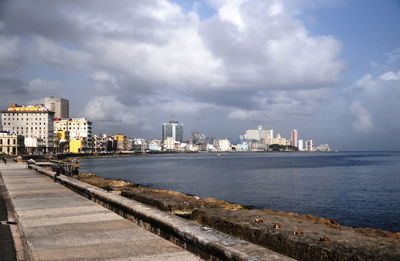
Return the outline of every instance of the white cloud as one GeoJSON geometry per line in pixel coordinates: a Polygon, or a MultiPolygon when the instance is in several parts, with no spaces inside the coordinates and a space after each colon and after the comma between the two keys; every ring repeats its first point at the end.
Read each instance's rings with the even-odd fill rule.
{"type": "Polygon", "coordinates": [[[81,51],[74,49],[68,49],[58,44],[54,41],[50,40],[40,37],[36,37],[36,42],[38,46],[39,53],[43,60],[53,65],[70,67],[73,68],[77,68],[86,67],[89,61],[92,57],[89,53],[81,51]]]}
{"type": "Polygon", "coordinates": [[[373,123],[371,114],[361,103],[357,101],[353,101],[350,106],[350,109],[351,113],[355,116],[355,120],[353,123],[353,129],[359,132],[365,132],[371,130],[373,126],[373,123]]]}
{"type": "Polygon", "coordinates": [[[116,96],[99,96],[101,97],[96,97],[91,101],[87,105],[83,113],[92,121],[97,121],[102,124],[106,123],[109,124],[121,123],[126,124],[134,124],[140,122],[135,112],[129,107],[123,104],[117,100],[116,96]]]}
{"type": "Polygon", "coordinates": [[[397,74],[392,71],[388,71],[390,72],[385,73],[380,76],[380,79],[384,81],[391,81],[400,80],[400,71],[398,72],[397,73],[397,74]]]}

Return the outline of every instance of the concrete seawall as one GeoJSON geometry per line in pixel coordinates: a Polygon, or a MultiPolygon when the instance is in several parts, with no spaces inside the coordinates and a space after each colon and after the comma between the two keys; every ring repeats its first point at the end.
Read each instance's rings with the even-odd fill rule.
{"type": "MultiPolygon", "coordinates": [[[[138,224],[148,230],[198,255],[204,259],[211,260],[292,260],[292,259],[267,249],[237,238],[228,235],[208,227],[204,227],[200,225],[133,200],[108,192],[104,190],[68,177],[62,175],[55,178],[63,185],[93,201],[138,224]]],[[[30,165],[29,167],[49,176],[54,178],[55,172],[47,170],[38,166],[30,165]]]]}

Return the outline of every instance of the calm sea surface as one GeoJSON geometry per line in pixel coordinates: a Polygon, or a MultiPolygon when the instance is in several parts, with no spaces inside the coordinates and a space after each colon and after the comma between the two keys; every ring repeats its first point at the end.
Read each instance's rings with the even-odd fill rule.
{"type": "Polygon", "coordinates": [[[306,213],[336,220],[343,225],[379,228],[396,232],[400,231],[400,152],[340,152],[338,153],[227,153],[220,156],[211,153],[183,154],[161,154],[130,157],[87,159],[81,161],[81,171],[93,173],[106,178],[121,179],[145,186],[171,190],[202,197],[211,197],[258,208],[262,208],[299,213],[306,213]]]}

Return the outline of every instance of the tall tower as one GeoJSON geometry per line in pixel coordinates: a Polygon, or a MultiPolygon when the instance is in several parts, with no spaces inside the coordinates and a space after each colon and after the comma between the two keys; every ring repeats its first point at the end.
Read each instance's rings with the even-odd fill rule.
{"type": "Polygon", "coordinates": [[[51,111],[55,113],[54,117],[57,118],[69,118],[69,101],[65,99],[61,98],[55,98],[54,96],[50,96],[52,97],[45,98],[45,107],[50,111],[51,111]]]}
{"type": "Polygon", "coordinates": [[[298,147],[298,131],[295,129],[293,129],[291,133],[291,136],[292,146],[297,147],[298,147]]]}
{"type": "Polygon", "coordinates": [[[171,137],[175,140],[173,141],[178,141],[183,142],[183,124],[182,124],[177,121],[174,121],[172,120],[167,123],[163,123],[162,126],[162,140],[163,142],[168,138],[166,137],[171,137]]]}

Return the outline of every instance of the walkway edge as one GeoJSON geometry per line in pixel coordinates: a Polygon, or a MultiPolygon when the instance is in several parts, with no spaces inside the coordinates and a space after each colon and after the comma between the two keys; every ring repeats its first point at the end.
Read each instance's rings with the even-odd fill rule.
{"type": "MultiPolygon", "coordinates": [[[[106,191],[102,189],[66,176],[61,175],[56,177],[56,180],[68,188],[89,199],[113,211],[121,216],[130,220],[150,231],[196,254],[205,259],[212,260],[218,259],[225,260],[292,260],[293,259],[262,247],[234,237],[208,227],[204,227],[198,224],[160,210],[136,201],[106,191]]],[[[33,165],[29,165],[29,167],[54,179],[55,172],[33,165]]]]}
{"type": "Polygon", "coordinates": [[[0,187],[3,187],[3,189],[0,189],[0,195],[3,199],[5,203],[6,207],[8,222],[10,222],[10,230],[13,238],[14,246],[16,253],[16,259],[19,261],[23,261],[27,260],[32,261],[34,260],[32,254],[29,250],[29,248],[24,235],[23,236],[23,231],[18,220],[13,204],[6,186],[5,186],[2,175],[0,170],[0,187]]]}

